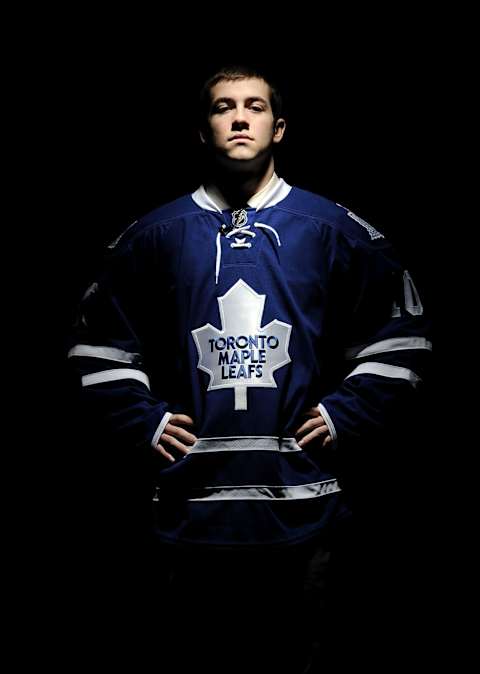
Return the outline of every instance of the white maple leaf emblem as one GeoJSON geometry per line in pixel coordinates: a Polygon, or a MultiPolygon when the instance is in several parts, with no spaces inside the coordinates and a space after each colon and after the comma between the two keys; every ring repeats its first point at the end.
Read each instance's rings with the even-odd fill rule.
{"type": "Polygon", "coordinates": [[[276,319],[264,327],[260,327],[266,296],[257,293],[240,278],[218,301],[222,330],[217,329],[209,323],[192,331],[199,358],[197,367],[210,375],[208,390],[227,388],[233,388],[235,393],[235,410],[247,410],[247,387],[277,387],[272,372],[291,362],[288,350],[290,335],[292,326],[276,319]]]}

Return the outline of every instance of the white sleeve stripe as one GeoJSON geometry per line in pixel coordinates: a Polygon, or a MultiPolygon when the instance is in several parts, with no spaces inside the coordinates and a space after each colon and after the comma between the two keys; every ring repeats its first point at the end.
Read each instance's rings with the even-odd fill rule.
{"type": "Polygon", "coordinates": [[[332,439],[332,447],[335,447],[337,442],[337,434],[335,426],[327,410],[323,404],[319,402],[318,406],[317,406],[328,428],[330,435],[332,439]]]}
{"type": "Polygon", "coordinates": [[[415,386],[421,381],[421,378],[411,370],[402,367],[375,362],[370,361],[359,365],[351,372],[347,375],[346,379],[361,374],[375,374],[383,377],[404,379],[415,386]]]}
{"type": "Polygon", "coordinates": [[[127,368],[118,368],[120,369],[106,370],[82,376],[82,386],[88,386],[100,383],[104,383],[124,379],[134,379],[139,381],[146,385],[147,388],[150,389],[148,376],[143,372],[139,370],[127,368]]]}
{"type": "Polygon", "coordinates": [[[395,338],[384,340],[371,344],[352,347],[345,351],[345,358],[348,360],[376,354],[400,350],[421,349],[432,350],[432,343],[425,338],[417,337],[403,337],[401,338],[395,338]]]}
{"type": "Polygon", "coordinates": [[[120,362],[131,363],[135,362],[140,357],[140,353],[130,353],[117,348],[112,347],[85,345],[87,344],[77,344],[69,350],[67,358],[76,356],[87,357],[91,357],[120,362]]]}
{"type": "Polygon", "coordinates": [[[151,446],[155,449],[167,423],[172,415],[170,412],[166,412],[163,416],[161,421],[155,432],[151,441],[151,446]]]}

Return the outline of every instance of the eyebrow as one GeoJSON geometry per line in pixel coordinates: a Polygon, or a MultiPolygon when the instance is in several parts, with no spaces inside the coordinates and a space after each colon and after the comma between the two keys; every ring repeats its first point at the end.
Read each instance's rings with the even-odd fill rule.
{"type": "MultiPolygon", "coordinates": [[[[245,103],[251,103],[256,101],[264,103],[266,105],[268,105],[268,101],[260,96],[250,96],[245,99],[245,103]]],[[[235,99],[228,97],[222,97],[215,99],[212,103],[212,107],[222,102],[229,103],[235,103],[235,99]]]]}

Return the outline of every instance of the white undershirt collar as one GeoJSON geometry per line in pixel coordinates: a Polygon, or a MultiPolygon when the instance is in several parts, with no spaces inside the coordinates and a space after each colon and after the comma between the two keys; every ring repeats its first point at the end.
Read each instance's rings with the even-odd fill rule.
{"type": "MultiPolygon", "coordinates": [[[[272,206],[282,200],[289,194],[291,187],[274,172],[270,180],[261,190],[256,193],[247,201],[247,205],[258,210],[272,206]]],[[[231,207],[214,184],[206,186],[200,186],[192,195],[192,199],[202,208],[213,211],[221,211],[232,208],[231,207]]]]}

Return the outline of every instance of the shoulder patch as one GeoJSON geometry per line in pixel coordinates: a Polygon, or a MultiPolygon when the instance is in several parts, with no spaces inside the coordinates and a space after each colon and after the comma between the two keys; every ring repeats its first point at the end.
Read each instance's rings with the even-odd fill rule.
{"type": "Polygon", "coordinates": [[[385,238],[384,235],[377,231],[374,227],[351,211],[342,205],[337,203],[336,205],[345,210],[348,217],[349,217],[359,223],[362,227],[366,229],[369,235],[371,240],[379,239],[381,238],[385,238]]]}

